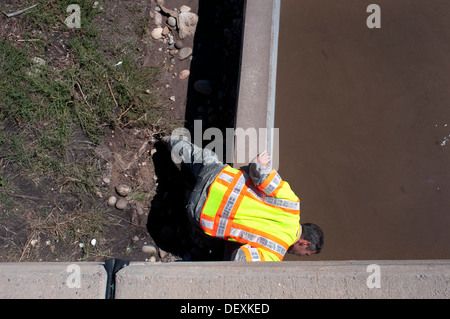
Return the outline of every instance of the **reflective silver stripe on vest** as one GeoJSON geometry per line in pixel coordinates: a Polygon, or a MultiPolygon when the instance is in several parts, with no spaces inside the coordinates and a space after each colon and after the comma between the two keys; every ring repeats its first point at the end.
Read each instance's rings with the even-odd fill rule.
{"type": "Polygon", "coordinates": [[[207,220],[203,218],[201,220],[201,225],[206,228],[212,230],[214,226],[214,222],[212,221],[207,220]]]}
{"type": "Polygon", "coordinates": [[[260,257],[258,252],[256,248],[248,248],[249,250],[253,261],[260,261],[260,257]]]}
{"type": "Polygon", "coordinates": [[[270,183],[269,184],[269,185],[264,188],[263,191],[266,195],[270,195],[279,185],[281,181],[281,178],[279,174],[277,173],[270,183]]]}
{"type": "Polygon", "coordinates": [[[249,186],[248,191],[249,192],[259,200],[266,203],[271,205],[276,206],[283,208],[293,209],[296,210],[300,210],[300,202],[297,202],[273,197],[265,196],[257,191],[256,191],[250,187],[249,186]]]}
{"type": "Polygon", "coordinates": [[[230,236],[231,235],[232,236],[239,237],[245,240],[252,242],[257,243],[265,247],[282,255],[285,255],[287,251],[284,247],[273,241],[262,236],[250,233],[241,229],[231,228],[230,236]]]}
{"type": "Polygon", "coordinates": [[[238,181],[234,187],[233,190],[228,198],[226,203],[221,214],[216,234],[216,237],[223,238],[224,238],[225,232],[227,226],[228,220],[230,216],[234,206],[245,184],[246,179],[245,179],[244,175],[241,175],[238,181]]]}
{"type": "Polygon", "coordinates": [[[257,249],[252,247],[248,245],[244,245],[241,249],[248,249],[248,250],[250,253],[252,260],[253,261],[261,261],[259,254],[257,249]]]}
{"type": "Polygon", "coordinates": [[[265,203],[276,206],[289,209],[298,210],[300,209],[300,203],[284,199],[282,199],[271,197],[265,197],[264,200],[265,203]]]}
{"type": "Polygon", "coordinates": [[[222,173],[217,177],[229,183],[231,183],[233,181],[233,177],[227,174],[223,173],[222,173]]]}

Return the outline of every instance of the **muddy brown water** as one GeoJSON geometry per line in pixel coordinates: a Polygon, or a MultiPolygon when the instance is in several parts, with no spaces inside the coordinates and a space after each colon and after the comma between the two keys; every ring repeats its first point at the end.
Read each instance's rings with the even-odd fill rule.
{"type": "MultiPolygon", "coordinates": [[[[322,254],[301,260],[386,259],[450,259],[450,4],[448,0],[419,1],[415,0],[376,1],[356,0],[282,0],[278,58],[275,127],[280,128],[280,159],[279,172],[301,199],[302,221],[318,223],[325,231],[325,247],[322,254]],[[366,24],[367,6],[372,3],[379,4],[381,11],[381,29],[369,29],[366,24]]],[[[288,256],[285,260],[298,260],[288,256]]]]}

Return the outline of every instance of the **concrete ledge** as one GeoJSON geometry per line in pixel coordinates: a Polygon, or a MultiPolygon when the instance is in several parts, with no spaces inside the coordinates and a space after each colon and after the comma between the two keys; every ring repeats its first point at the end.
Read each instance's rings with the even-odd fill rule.
{"type": "MultiPolygon", "coordinates": [[[[239,89],[235,127],[244,129],[254,128],[258,131],[262,128],[273,128],[274,124],[275,95],[278,43],[278,36],[280,12],[280,0],[247,0],[245,8],[241,65],[239,89]]],[[[273,138],[270,131],[266,134],[259,134],[259,143],[245,143],[246,150],[245,154],[257,154],[262,147],[273,154],[273,138]]],[[[236,157],[236,153],[243,151],[236,149],[240,146],[235,144],[235,157],[234,166],[238,168],[246,165],[254,158],[248,158],[243,162],[236,157]]]]}
{"type": "Polygon", "coordinates": [[[243,263],[233,262],[156,264],[152,263],[133,263],[116,274],[116,298],[151,298],[208,299],[253,298],[257,299],[294,298],[440,298],[449,298],[450,261],[339,261],[263,263],[243,263]],[[373,263],[380,267],[380,288],[369,288],[367,284],[369,276],[374,274],[366,268],[373,263]]]}
{"type": "MultiPolygon", "coordinates": [[[[116,273],[115,296],[120,299],[139,298],[160,299],[164,298],[179,299],[283,299],[303,298],[307,299],[334,298],[358,298],[375,299],[379,298],[422,299],[432,299],[449,298],[450,260],[398,261],[313,261],[270,263],[207,262],[195,263],[133,263],[116,273]],[[379,265],[379,288],[369,288],[367,282],[372,283],[375,275],[368,265],[379,265]]],[[[91,263],[0,263],[0,298],[30,298],[101,299],[105,298],[107,276],[103,264],[91,263]],[[75,287],[77,270],[79,275],[79,286],[75,287]]]]}
{"type": "Polygon", "coordinates": [[[107,275],[103,265],[98,263],[32,263],[0,263],[0,299],[11,298],[19,299],[23,298],[32,299],[105,299],[107,275]]]}

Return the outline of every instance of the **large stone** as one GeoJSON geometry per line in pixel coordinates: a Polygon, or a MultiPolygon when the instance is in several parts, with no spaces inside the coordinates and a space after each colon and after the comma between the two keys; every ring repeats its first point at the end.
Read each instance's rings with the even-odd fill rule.
{"type": "Polygon", "coordinates": [[[179,35],[180,39],[184,39],[188,37],[193,37],[195,33],[198,22],[198,17],[195,13],[189,12],[183,12],[178,16],[179,28],[179,35]]]}
{"type": "Polygon", "coordinates": [[[127,185],[123,184],[119,184],[121,185],[116,186],[116,191],[120,196],[124,196],[124,197],[128,195],[131,191],[131,187],[127,185]]]}
{"type": "Polygon", "coordinates": [[[156,256],[158,255],[157,248],[155,246],[151,245],[146,245],[142,246],[142,252],[146,253],[150,255],[156,256]]]}
{"type": "Polygon", "coordinates": [[[122,198],[120,199],[116,202],[115,207],[120,210],[123,210],[127,208],[128,206],[128,201],[125,199],[122,198]]]}
{"type": "Polygon", "coordinates": [[[190,73],[190,71],[188,70],[183,70],[181,71],[180,71],[179,75],[179,79],[183,80],[189,77],[190,73]]]}
{"type": "Polygon", "coordinates": [[[151,34],[152,38],[156,40],[162,38],[163,36],[163,28],[159,27],[156,28],[151,31],[151,34]]]}
{"type": "Polygon", "coordinates": [[[193,52],[192,48],[188,47],[183,47],[185,48],[180,49],[178,55],[178,59],[180,60],[184,60],[191,56],[193,52]]]}
{"type": "Polygon", "coordinates": [[[168,25],[172,26],[170,27],[175,27],[176,25],[176,19],[173,17],[169,17],[167,21],[168,25]]]}
{"type": "Polygon", "coordinates": [[[160,13],[155,11],[154,16],[154,22],[157,26],[159,28],[161,27],[163,22],[163,18],[161,14],[160,13]]]}

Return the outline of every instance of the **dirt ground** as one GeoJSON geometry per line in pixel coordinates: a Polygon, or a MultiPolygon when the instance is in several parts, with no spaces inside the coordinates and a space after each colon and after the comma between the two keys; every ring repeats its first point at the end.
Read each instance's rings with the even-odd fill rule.
{"type": "MultiPolygon", "coordinates": [[[[239,31],[232,37],[229,32],[240,29],[242,9],[236,13],[229,1],[223,1],[222,15],[212,13],[209,18],[217,24],[220,35],[206,52],[209,58],[203,55],[207,35],[202,41],[196,40],[193,57],[180,61],[166,40],[152,38],[150,33],[156,26],[154,16],[157,1],[137,0],[119,1],[105,0],[99,2],[101,9],[94,21],[99,31],[100,48],[111,61],[116,55],[110,48],[114,45],[125,43],[134,50],[136,62],[142,66],[157,66],[161,70],[154,88],[165,109],[164,115],[152,126],[135,128],[107,126],[103,128],[103,138],[94,148],[97,157],[91,164],[98,172],[95,196],[84,194],[72,194],[65,192],[65,182],[51,176],[31,177],[12,163],[0,158],[0,176],[14,186],[3,192],[0,204],[0,261],[102,261],[109,258],[121,258],[131,260],[171,261],[205,259],[189,239],[188,221],[184,210],[190,189],[195,182],[185,170],[172,164],[168,151],[157,143],[153,145],[151,136],[162,128],[188,126],[195,118],[204,120],[205,128],[209,126],[229,127],[233,125],[237,82],[232,78],[238,75],[230,66],[230,58],[237,66],[236,57],[240,54],[230,49],[230,38],[236,50],[240,44],[239,31]],[[194,79],[204,78],[206,68],[214,87],[222,88],[208,98],[200,94],[190,94],[194,79]],[[130,186],[132,191],[126,196],[126,209],[118,209],[107,204],[110,197],[125,198],[117,194],[116,187],[124,184],[130,186]],[[179,79],[181,70],[191,70],[191,78],[179,79]],[[229,21],[230,28],[224,33],[220,19],[229,21]],[[70,240],[64,237],[69,228],[75,235],[70,240]],[[95,238],[82,236],[87,228],[91,230],[85,234],[96,234],[95,238]],[[156,253],[147,251],[149,246],[156,247],[156,253]],[[228,19],[230,15],[236,15],[235,19],[228,19]],[[223,60],[217,63],[219,57],[223,60]]],[[[64,68],[69,64],[67,42],[71,32],[55,32],[47,35],[51,40],[46,49],[45,59],[55,68],[64,68]]],[[[9,18],[2,14],[0,18],[0,36],[13,41],[24,39],[20,25],[21,15],[9,18]]],[[[165,0],[165,6],[171,9],[187,6],[202,19],[198,0],[165,0]]],[[[74,144],[71,160],[76,161],[83,157],[83,147],[87,137],[80,133],[74,144]]],[[[0,10],[10,12],[26,7],[27,1],[11,1],[4,2],[0,10]]],[[[194,36],[182,40],[183,46],[194,47],[194,36]]],[[[169,32],[179,41],[177,29],[173,28],[169,32]]],[[[163,14],[163,25],[167,26],[167,15],[163,14]]],[[[208,34],[206,22],[203,27],[203,34],[208,34]]],[[[0,185],[0,189],[6,189],[8,185],[0,185]]],[[[16,127],[0,127],[5,130],[16,127]]],[[[234,4],[242,1],[230,1],[234,4]]],[[[52,0],[45,5],[52,5],[52,0]]]]}

